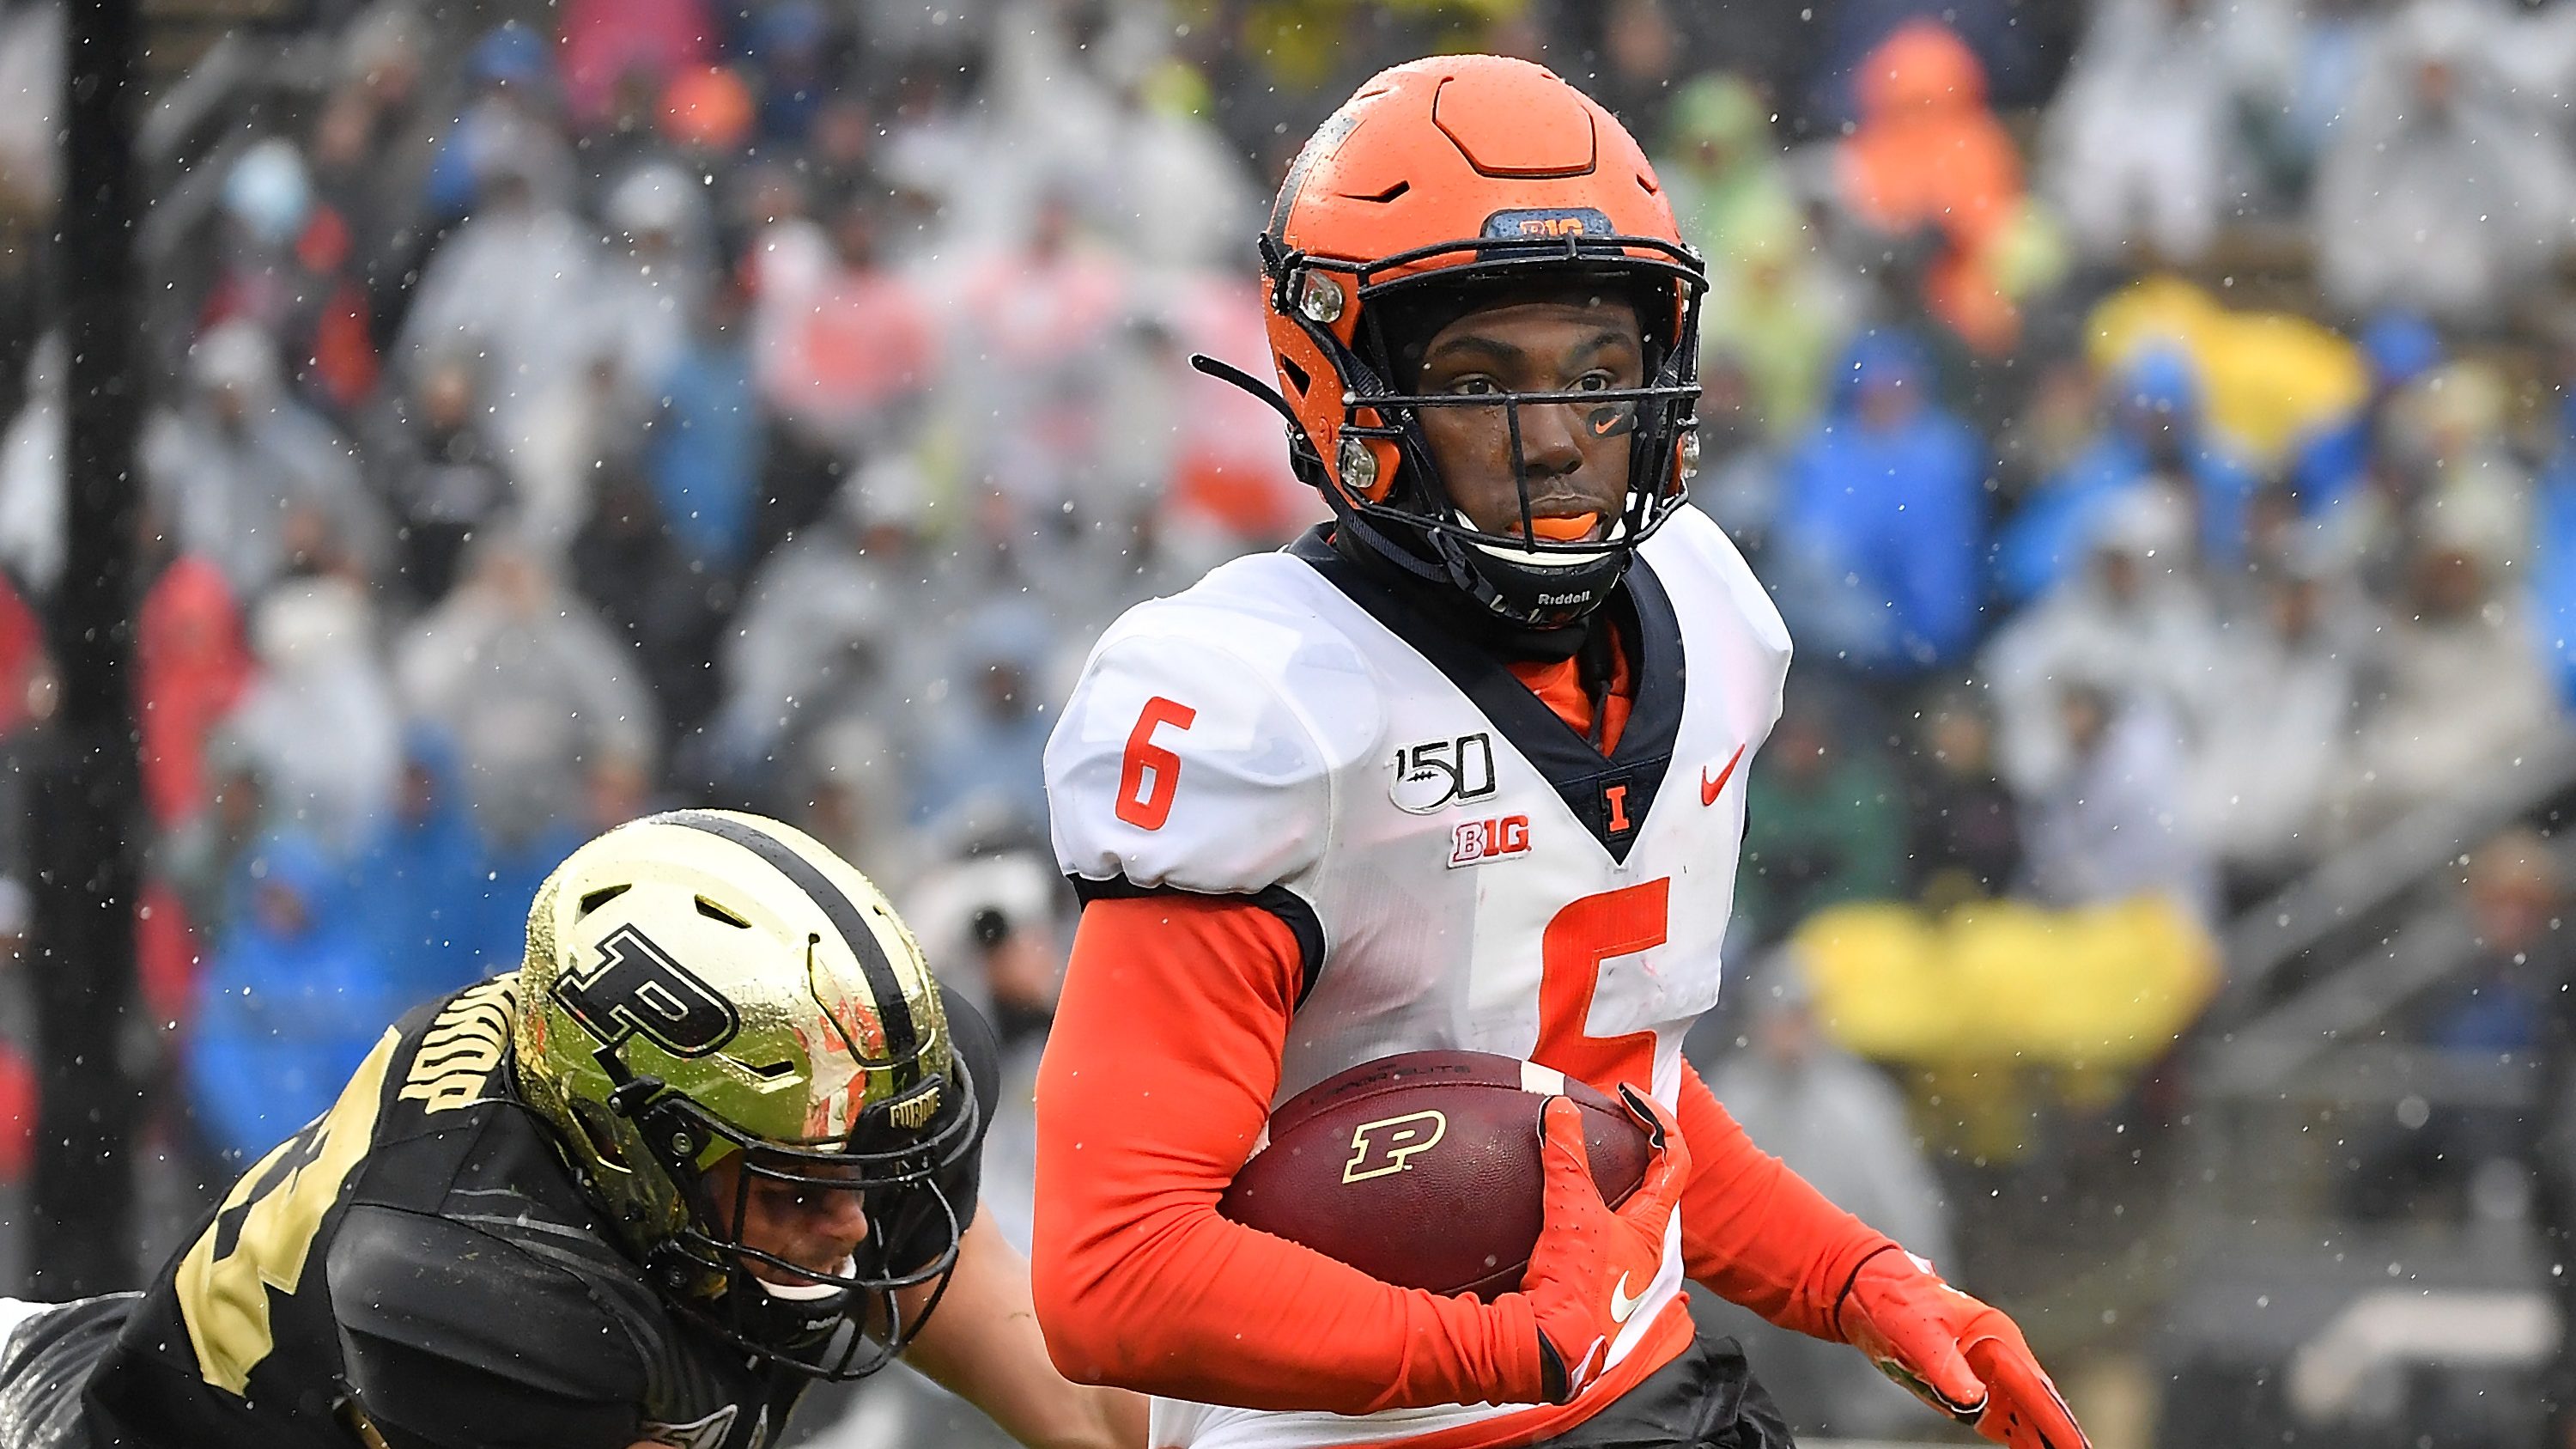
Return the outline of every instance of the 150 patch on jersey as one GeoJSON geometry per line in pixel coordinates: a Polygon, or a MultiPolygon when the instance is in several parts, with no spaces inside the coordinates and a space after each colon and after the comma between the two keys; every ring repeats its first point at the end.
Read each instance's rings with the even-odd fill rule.
{"type": "Polygon", "coordinates": [[[1497,785],[1491,734],[1480,732],[1456,737],[1401,746],[1395,753],[1390,798],[1398,808],[1412,814],[1432,814],[1453,804],[1486,798],[1496,793],[1497,785]]]}

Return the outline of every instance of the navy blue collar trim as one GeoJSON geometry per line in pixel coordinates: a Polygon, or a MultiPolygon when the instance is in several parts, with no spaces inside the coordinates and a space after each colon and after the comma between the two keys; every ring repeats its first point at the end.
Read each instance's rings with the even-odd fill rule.
{"type": "Polygon", "coordinates": [[[1634,673],[1636,695],[1617,746],[1607,757],[1572,728],[1489,651],[1438,623],[1397,581],[1353,563],[1328,542],[1329,525],[1319,525],[1285,550],[1303,561],[1444,674],[1539,771],[1614,860],[1623,864],[1657,797],[1672,756],[1686,693],[1686,664],[1676,611],[1645,558],[1634,559],[1604,610],[1615,610],[1634,673]]]}

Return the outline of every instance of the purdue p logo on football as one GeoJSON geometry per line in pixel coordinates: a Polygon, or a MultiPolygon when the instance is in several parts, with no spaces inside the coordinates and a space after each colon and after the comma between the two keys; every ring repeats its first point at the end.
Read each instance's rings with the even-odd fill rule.
{"type": "Polygon", "coordinates": [[[1353,1155],[1346,1165],[1342,1180],[1346,1185],[1407,1170],[1413,1157],[1438,1144],[1446,1134],[1447,1121],[1443,1112],[1428,1110],[1361,1124],[1353,1130],[1352,1145],[1353,1155]]]}

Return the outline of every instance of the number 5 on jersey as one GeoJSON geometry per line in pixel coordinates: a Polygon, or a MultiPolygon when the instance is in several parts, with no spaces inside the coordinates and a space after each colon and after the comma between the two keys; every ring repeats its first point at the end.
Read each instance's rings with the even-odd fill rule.
{"type": "Polygon", "coordinates": [[[1589,1023],[1607,961],[1651,949],[1667,941],[1670,904],[1669,876],[1579,898],[1559,910],[1543,930],[1539,1037],[1530,1057],[1613,1095],[1623,1081],[1651,1092],[1658,1039],[1651,1029],[1598,1037],[1589,1034],[1589,1023]]]}
{"type": "Polygon", "coordinates": [[[1176,792],[1181,761],[1173,751],[1153,742],[1156,730],[1169,724],[1176,733],[1188,730],[1196,719],[1197,710],[1162,696],[1149,697],[1126,741],[1115,813],[1118,819],[1145,831],[1159,830],[1168,819],[1176,792]]]}

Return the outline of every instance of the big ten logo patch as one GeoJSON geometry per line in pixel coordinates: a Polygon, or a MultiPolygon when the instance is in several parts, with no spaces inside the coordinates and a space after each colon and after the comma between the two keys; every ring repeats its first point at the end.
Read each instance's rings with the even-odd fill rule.
{"type": "Polygon", "coordinates": [[[505,1054],[509,1021],[515,1007],[514,979],[505,976],[467,990],[452,1001],[429,1024],[398,1094],[398,1100],[421,1102],[425,1111],[433,1113],[464,1108],[485,1099],[487,1084],[505,1054]]]}
{"type": "Polygon", "coordinates": [[[1530,848],[1530,821],[1528,815],[1517,814],[1459,823],[1453,830],[1449,866],[1455,868],[1525,854],[1530,848]]]}
{"type": "Polygon", "coordinates": [[[1413,1157],[1436,1146],[1445,1136],[1446,1116],[1437,1110],[1428,1110],[1361,1124],[1352,1131],[1352,1155],[1341,1178],[1346,1185],[1407,1170],[1413,1157]]]}
{"type": "Polygon", "coordinates": [[[1607,215],[1596,208],[1577,207],[1573,208],[1518,208],[1502,210],[1489,214],[1480,230],[1485,239],[1539,240],[1612,235],[1616,230],[1607,215]]]}
{"type": "Polygon", "coordinates": [[[1394,755],[1390,798],[1398,808],[1412,814],[1430,814],[1460,802],[1470,802],[1492,796],[1497,789],[1493,747],[1489,733],[1477,733],[1401,746],[1394,755]]]}

